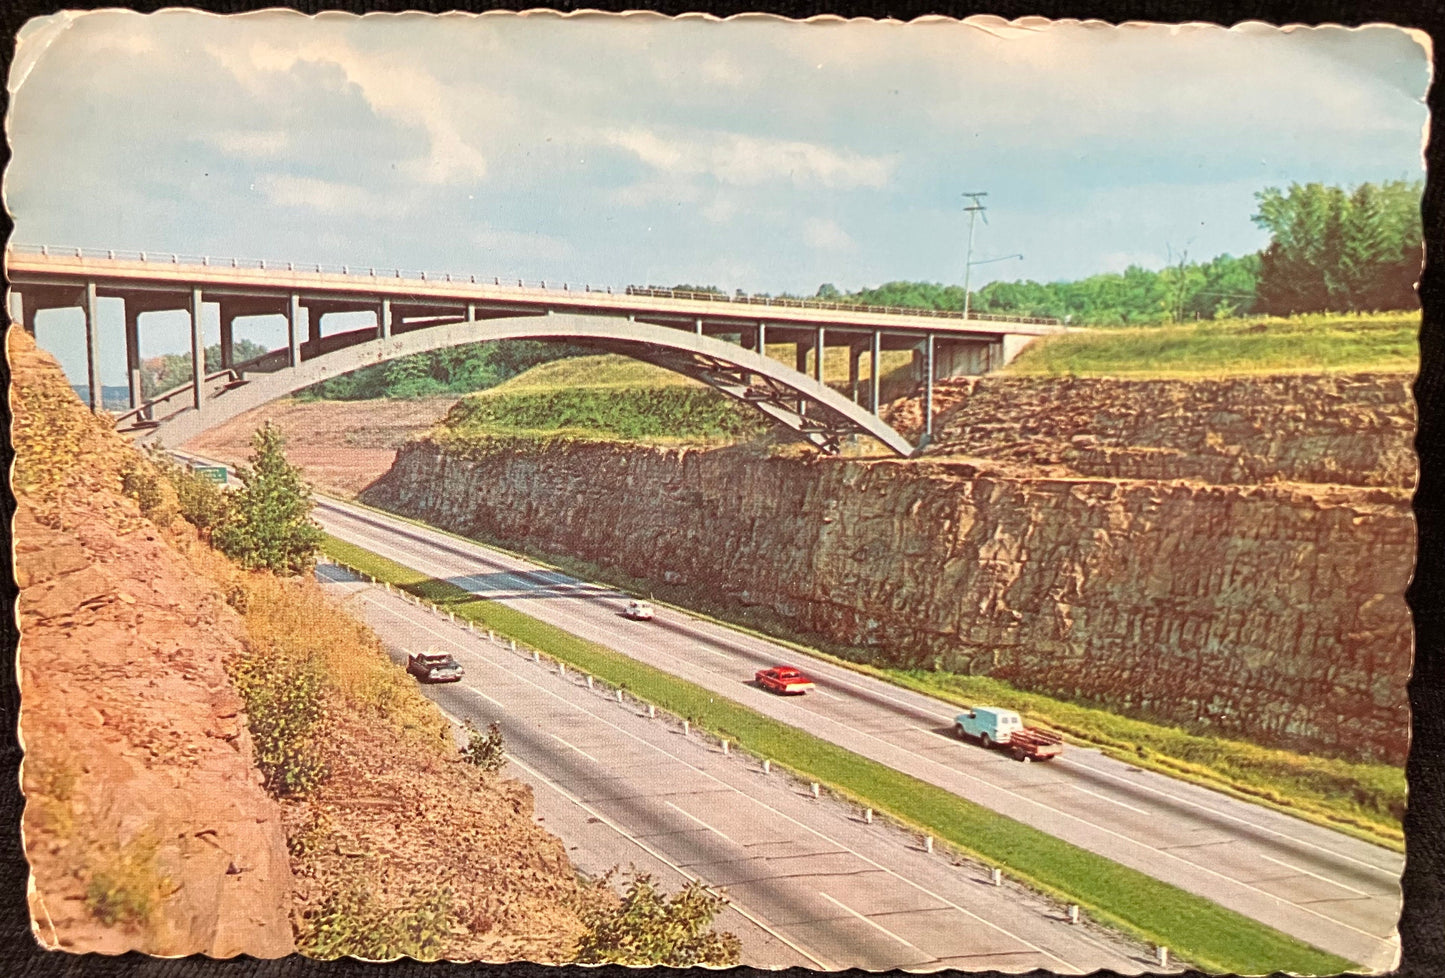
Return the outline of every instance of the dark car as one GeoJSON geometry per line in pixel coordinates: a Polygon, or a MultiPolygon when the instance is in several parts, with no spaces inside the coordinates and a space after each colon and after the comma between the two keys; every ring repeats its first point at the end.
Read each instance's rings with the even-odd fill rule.
{"type": "Polygon", "coordinates": [[[409,654],[406,670],[422,682],[456,682],[461,680],[464,674],[463,669],[450,654],[433,652],[409,654]]]}

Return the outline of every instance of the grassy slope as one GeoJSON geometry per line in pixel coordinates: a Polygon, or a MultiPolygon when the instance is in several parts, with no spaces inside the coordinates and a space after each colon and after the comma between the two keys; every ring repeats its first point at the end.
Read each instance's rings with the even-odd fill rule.
{"type": "Polygon", "coordinates": [[[1097,327],[1035,341],[1005,371],[1011,374],[1041,376],[1189,377],[1291,372],[1412,371],[1418,367],[1419,313],[1387,313],[1351,315],[1315,315],[1287,319],[1225,320],[1157,326],[1114,328],[1097,327]]]}
{"type": "Polygon", "coordinates": [[[1031,827],[961,799],[947,791],[857,755],[599,645],[584,640],[517,611],[479,598],[448,582],[430,577],[331,537],[324,550],[335,559],[541,651],[692,722],[700,728],[735,741],[741,748],[830,786],[840,794],[927,831],[980,858],[1008,866],[1013,874],[1043,891],[1089,908],[1097,919],[1115,924],[1143,939],[1174,948],[1205,969],[1236,973],[1287,972],[1328,975],[1348,969],[1350,964],[1223,907],[1057,839],[1031,827]]]}
{"type": "MultiPolygon", "coordinates": [[[[567,359],[539,365],[496,387],[464,398],[448,416],[446,424],[457,437],[484,436],[491,434],[553,435],[668,444],[713,444],[753,438],[767,429],[766,421],[757,412],[682,375],[623,356],[603,355],[567,359]]],[[[830,349],[825,359],[825,379],[833,385],[846,385],[848,374],[846,350],[830,349]]],[[[908,352],[888,351],[881,362],[883,379],[890,382],[906,375],[912,357],[908,352]]],[[[770,357],[792,365],[793,347],[778,344],[769,348],[770,357]]],[[[864,357],[862,365],[865,378],[868,360],[864,357]]]]}

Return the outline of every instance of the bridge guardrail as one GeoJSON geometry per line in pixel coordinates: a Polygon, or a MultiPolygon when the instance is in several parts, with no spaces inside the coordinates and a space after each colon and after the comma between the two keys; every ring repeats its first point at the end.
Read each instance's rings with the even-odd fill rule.
{"type": "MultiPolygon", "coordinates": [[[[670,289],[650,286],[627,286],[623,293],[614,293],[613,288],[563,282],[506,277],[360,265],[281,261],[173,253],[76,247],[68,248],[11,243],[6,251],[20,254],[176,265],[319,274],[336,274],[357,278],[382,278],[394,280],[490,285],[503,288],[536,289],[588,294],[612,294],[791,308],[804,308],[963,320],[963,313],[957,311],[830,302],[826,300],[670,289]]],[[[1011,316],[970,311],[969,320],[1040,325],[1061,325],[1056,318],[1011,316]]]]}

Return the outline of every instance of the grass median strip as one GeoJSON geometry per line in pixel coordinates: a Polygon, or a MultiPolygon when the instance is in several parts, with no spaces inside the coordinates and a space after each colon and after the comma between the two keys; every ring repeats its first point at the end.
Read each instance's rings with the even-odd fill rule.
{"type": "Polygon", "coordinates": [[[1244,974],[1282,971],[1300,974],[1336,974],[1354,967],[1349,961],[1317,949],[1233,911],[963,799],[946,790],[897,771],[612,650],[343,541],[328,536],[323,548],[329,557],[551,656],[693,723],[698,728],[733,741],[740,748],[829,787],[837,793],[932,834],[985,861],[1002,865],[1016,878],[1062,900],[1079,904],[1097,918],[1151,943],[1165,945],[1205,970],[1244,974]]]}

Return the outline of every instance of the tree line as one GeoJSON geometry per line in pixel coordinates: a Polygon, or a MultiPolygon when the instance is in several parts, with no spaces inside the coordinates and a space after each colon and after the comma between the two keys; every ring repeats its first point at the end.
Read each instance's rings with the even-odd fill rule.
{"type": "MultiPolygon", "coordinates": [[[[1082,325],[1146,324],[1258,314],[1273,315],[1413,309],[1417,304],[1414,285],[1420,269],[1423,235],[1419,209],[1422,181],[1365,182],[1351,189],[1315,183],[1259,191],[1253,222],[1271,233],[1270,244],[1260,252],[1243,256],[1221,255],[1207,261],[1190,261],[1187,252],[1159,271],[1132,265],[1123,271],[1063,282],[995,281],[973,291],[969,309],[982,313],[1051,317],[1082,325]]],[[[955,311],[965,307],[962,286],[900,281],[847,293],[825,283],[814,296],[819,299],[955,311]]]]}

